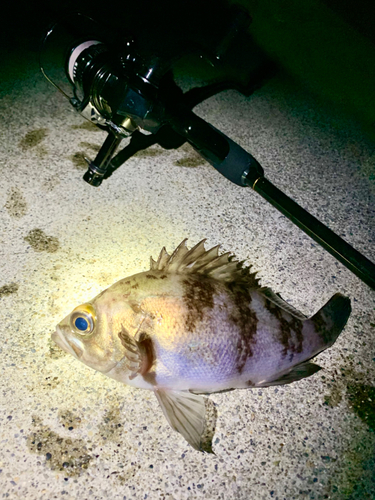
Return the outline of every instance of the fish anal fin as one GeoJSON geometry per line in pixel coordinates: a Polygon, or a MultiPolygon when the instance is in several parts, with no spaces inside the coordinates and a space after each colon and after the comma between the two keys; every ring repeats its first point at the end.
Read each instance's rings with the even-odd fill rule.
{"type": "Polygon", "coordinates": [[[256,387],[266,387],[271,386],[288,384],[302,379],[310,376],[322,369],[319,365],[309,362],[304,362],[295,366],[290,370],[286,372],[283,372],[280,376],[275,379],[268,381],[266,381],[255,384],[256,387]]]}
{"type": "Polygon", "coordinates": [[[121,324],[121,330],[118,336],[125,350],[126,366],[131,372],[129,379],[132,380],[137,376],[147,374],[150,370],[154,361],[154,357],[152,341],[147,334],[141,334],[138,340],[132,337],[121,324]]]}
{"type": "Polygon", "coordinates": [[[197,450],[212,453],[212,439],[214,434],[217,415],[216,409],[212,401],[202,396],[185,391],[167,390],[158,389],[154,391],[160,405],[167,420],[172,428],[183,436],[191,446],[197,450]]]}

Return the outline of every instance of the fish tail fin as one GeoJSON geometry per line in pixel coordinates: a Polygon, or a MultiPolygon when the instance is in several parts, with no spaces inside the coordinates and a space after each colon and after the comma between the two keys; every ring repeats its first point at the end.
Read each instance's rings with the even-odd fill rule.
{"type": "Polygon", "coordinates": [[[346,324],[351,312],[351,303],[349,298],[339,293],[337,293],[314,315],[310,319],[314,325],[315,330],[323,340],[325,348],[331,347],[336,340],[346,324]]]}

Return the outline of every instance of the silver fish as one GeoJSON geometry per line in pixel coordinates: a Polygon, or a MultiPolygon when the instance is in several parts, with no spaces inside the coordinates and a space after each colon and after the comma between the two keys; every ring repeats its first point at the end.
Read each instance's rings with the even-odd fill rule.
{"type": "Polygon", "coordinates": [[[314,374],[320,367],[308,361],[333,344],[347,322],[351,309],[349,298],[337,293],[311,318],[306,317],[268,288],[261,287],[255,273],[228,253],[219,256],[219,245],[205,251],[204,240],[189,250],[185,239],[170,256],[163,247],[157,261],[151,260],[150,270],[118,281],[89,302],[75,308],[57,327],[52,336],[57,345],[90,367],[128,385],[153,391],[171,427],[182,434],[193,447],[199,450],[210,451],[216,416],[212,402],[200,394],[237,389],[268,386],[289,383],[314,374]]]}

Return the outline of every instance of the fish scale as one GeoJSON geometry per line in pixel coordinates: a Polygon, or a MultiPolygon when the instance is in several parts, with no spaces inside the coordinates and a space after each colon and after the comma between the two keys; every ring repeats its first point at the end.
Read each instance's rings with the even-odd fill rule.
{"type": "Polygon", "coordinates": [[[351,312],[350,300],[338,293],[311,318],[307,318],[270,289],[261,287],[250,266],[245,266],[229,253],[220,254],[217,246],[205,251],[204,240],[188,250],[185,239],[170,256],[164,247],[157,260],[150,259],[150,270],[120,280],[87,303],[79,306],[58,325],[52,337],[61,348],[92,368],[125,384],[153,391],[171,427],[182,434],[193,447],[200,450],[211,451],[215,411],[210,400],[198,394],[290,383],[313,374],[321,368],[309,360],[334,343],[344,327],[351,312]]]}

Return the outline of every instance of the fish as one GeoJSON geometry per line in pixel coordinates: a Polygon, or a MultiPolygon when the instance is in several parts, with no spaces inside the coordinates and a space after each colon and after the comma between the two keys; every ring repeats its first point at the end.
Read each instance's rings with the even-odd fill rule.
{"type": "Polygon", "coordinates": [[[185,238],[170,255],[163,247],[157,260],[151,257],[149,270],[122,279],[100,293],[93,299],[77,307],[58,324],[51,338],[59,347],[89,367],[129,386],[153,391],[170,426],[182,435],[194,449],[212,453],[212,443],[217,417],[216,406],[207,395],[218,392],[291,383],[312,375],[321,368],[310,360],[324,350],[332,346],[345,326],[351,312],[350,299],[337,292],[313,317],[307,317],[267,287],[262,287],[252,266],[239,261],[230,251],[219,255],[219,245],[205,250],[205,239],[189,249],[185,238]]]}

